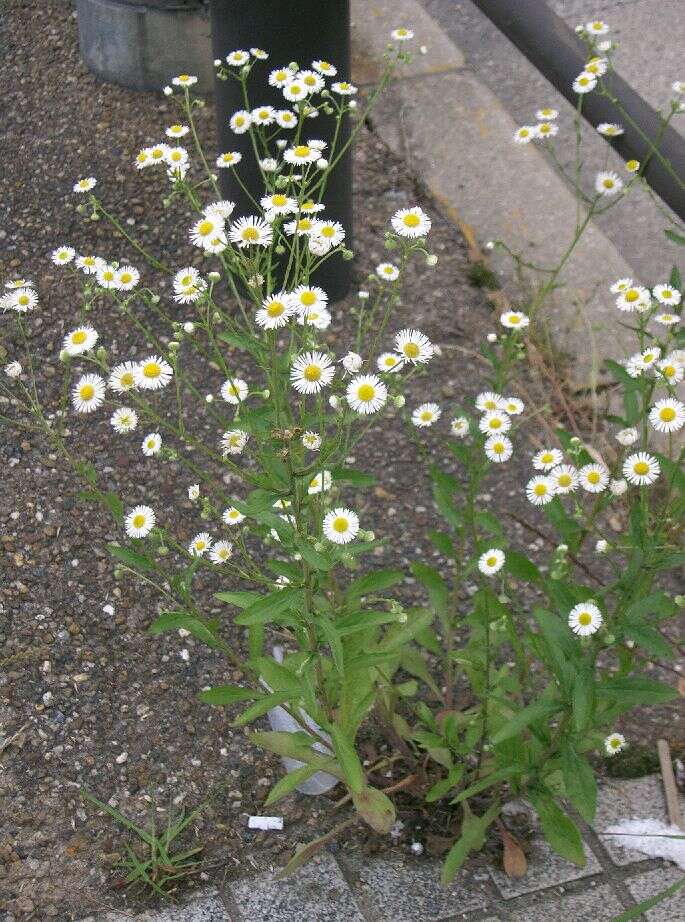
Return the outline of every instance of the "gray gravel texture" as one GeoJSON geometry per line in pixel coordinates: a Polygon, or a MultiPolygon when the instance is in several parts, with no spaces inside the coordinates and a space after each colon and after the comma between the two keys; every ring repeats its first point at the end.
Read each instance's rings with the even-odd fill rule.
{"type": "MultiPolygon", "coordinates": [[[[231,715],[207,708],[195,699],[201,687],[235,679],[219,655],[175,634],[151,639],[144,631],[159,610],[159,599],[144,586],[115,581],[106,545],[121,536],[101,510],[84,502],[73,479],[36,436],[0,431],[0,541],[3,553],[0,592],[0,739],[22,731],[0,755],[0,910],[17,919],[73,919],[103,909],[137,907],[113,869],[127,836],[78,796],[82,786],[137,821],[164,820],[169,808],[205,806],[187,841],[205,844],[205,880],[243,876],[279,863],[296,842],[312,839],[333,820],[330,800],[284,800],[284,833],[249,833],[246,816],[257,811],[281,768],[276,760],[255,750],[230,724],[231,715]]],[[[10,0],[5,7],[6,85],[12,87],[2,131],[5,148],[0,230],[0,277],[25,274],[39,285],[41,304],[28,321],[32,351],[47,358],[39,370],[40,389],[49,404],[62,384],[55,367],[61,338],[73,323],[76,290],[49,262],[48,254],[59,243],[140,264],[140,260],[101,223],[87,223],[74,211],[73,180],[84,175],[97,175],[101,196],[119,216],[132,216],[131,230],[150,248],[181,266],[198,259],[187,243],[185,215],[159,207],[165,179],[132,169],[132,158],[141,146],[158,141],[174,110],[167,99],[98,83],[79,61],[75,21],[66,3],[10,0]]],[[[355,154],[357,284],[385,256],[381,236],[389,216],[399,207],[418,202],[435,217],[430,247],[441,257],[438,271],[419,265],[411,275],[397,321],[424,327],[443,348],[429,379],[416,378],[407,391],[408,404],[439,398],[446,414],[483,388],[469,354],[493,324],[491,305],[467,280],[467,254],[461,236],[426,197],[406,169],[367,131],[355,154]]],[[[393,539],[393,551],[379,549],[379,564],[399,566],[436,555],[424,536],[436,524],[427,480],[397,419],[387,419],[358,455],[357,467],[382,472],[381,485],[358,500],[362,523],[393,539]],[[387,469],[389,446],[394,464],[387,469]]],[[[104,485],[119,487],[128,506],[144,500],[159,508],[177,509],[178,537],[188,540],[202,525],[185,496],[185,480],[172,463],[162,467],[142,459],[136,447],[112,439],[107,418],[70,420],[73,440],[95,464],[104,485]]],[[[512,485],[526,478],[532,445],[484,500],[497,497],[531,517],[512,485]]],[[[113,356],[127,357],[139,346],[135,335],[116,319],[100,331],[113,356]]],[[[654,737],[653,719],[668,729],[673,719],[666,708],[630,728],[635,736],[654,737]]],[[[328,341],[343,350],[348,342],[344,305],[339,305],[328,341]]],[[[217,581],[203,577],[200,586],[210,612],[217,581]]],[[[210,106],[201,115],[202,136],[214,137],[210,106]]],[[[524,547],[539,540],[517,526],[511,534],[524,547]]],[[[356,838],[356,850],[386,848],[383,842],[356,838]]],[[[220,373],[207,370],[207,390],[219,387],[220,373]]],[[[402,593],[406,601],[417,600],[419,591],[408,582],[402,593]]],[[[236,629],[227,623],[225,636],[241,641],[236,629]]],[[[379,751],[370,739],[367,754],[379,751]]]]}

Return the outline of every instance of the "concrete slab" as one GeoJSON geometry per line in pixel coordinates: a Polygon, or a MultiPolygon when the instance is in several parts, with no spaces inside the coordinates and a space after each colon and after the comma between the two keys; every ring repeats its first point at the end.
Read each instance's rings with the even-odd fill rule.
{"type": "Polygon", "coordinates": [[[450,886],[444,887],[440,884],[440,861],[393,858],[365,861],[360,858],[345,856],[345,860],[358,884],[353,890],[370,918],[388,920],[395,922],[415,922],[418,918],[424,922],[436,922],[469,911],[487,908],[488,898],[483,880],[475,877],[473,873],[459,872],[450,886]]]}
{"type": "Polygon", "coordinates": [[[364,922],[350,890],[335,860],[328,854],[318,860],[310,862],[293,875],[281,881],[275,880],[273,874],[265,874],[228,884],[228,889],[239,911],[242,922],[306,922],[337,922],[341,919],[351,922],[364,922]]]}
{"type": "Polygon", "coordinates": [[[415,54],[412,63],[402,67],[400,75],[404,78],[427,74],[433,74],[464,67],[464,57],[459,49],[446,35],[431,16],[414,0],[352,0],[351,7],[352,16],[353,80],[360,84],[375,82],[382,71],[383,56],[391,42],[390,35],[392,30],[401,27],[409,28],[415,32],[417,39],[406,45],[415,54]],[[429,52],[425,55],[421,55],[418,48],[424,44],[429,52]]]}
{"type": "MultiPolygon", "coordinates": [[[[627,885],[631,894],[638,903],[661,892],[682,878],[684,872],[676,867],[669,866],[663,868],[659,868],[642,875],[629,879],[627,885]]],[[[676,922],[685,918],[685,887],[639,917],[649,922],[676,922]]]]}
{"type": "Polygon", "coordinates": [[[520,879],[509,878],[500,868],[490,868],[489,872],[498,890],[504,899],[509,899],[591,876],[603,872],[600,864],[586,843],[585,848],[587,863],[584,868],[580,868],[558,856],[541,836],[535,836],[531,842],[530,851],[528,855],[528,870],[526,876],[520,879]]]}
{"type": "Polygon", "coordinates": [[[149,910],[140,914],[130,915],[120,911],[103,913],[80,920],[80,922],[236,922],[228,913],[217,891],[213,890],[206,890],[196,897],[182,904],[155,910],[149,910]]]}
{"type": "MultiPolygon", "coordinates": [[[[611,781],[600,786],[598,798],[598,809],[593,827],[616,866],[624,866],[635,862],[647,860],[646,855],[620,846],[611,838],[601,834],[606,828],[623,820],[633,818],[654,818],[668,822],[662,783],[659,775],[652,775],[637,779],[611,781]]],[[[685,796],[681,801],[685,809],[685,796]]]]}
{"type": "Polygon", "coordinates": [[[508,916],[509,922],[583,922],[588,919],[597,922],[609,922],[622,912],[623,907],[609,885],[604,885],[588,889],[580,893],[571,894],[567,893],[543,902],[529,903],[525,908],[513,912],[508,916]]]}

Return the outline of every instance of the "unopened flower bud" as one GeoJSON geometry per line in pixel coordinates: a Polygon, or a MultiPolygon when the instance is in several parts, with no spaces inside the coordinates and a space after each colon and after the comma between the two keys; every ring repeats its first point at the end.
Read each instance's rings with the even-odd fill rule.
{"type": "Polygon", "coordinates": [[[329,161],[325,158],[319,158],[316,162],[316,167],[320,170],[324,170],[329,166],[329,161]]]}
{"type": "Polygon", "coordinates": [[[173,94],[173,90],[172,87],[168,85],[163,88],[163,92],[165,96],[169,96],[173,94]]]}
{"type": "Polygon", "coordinates": [[[354,110],[357,108],[357,101],[353,99],[348,103],[349,109],[354,110]]]}
{"type": "Polygon", "coordinates": [[[194,323],[189,321],[183,324],[183,328],[184,332],[188,334],[192,334],[195,330],[195,325],[194,323]]]}
{"type": "Polygon", "coordinates": [[[107,349],[103,346],[99,346],[96,351],[96,356],[99,361],[106,361],[107,357],[107,349]]]}
{"type": "Polygon", "coordinates": [[[430,267],[434,267],[438,262],[438,256],[435,254],[428,254],[426,257],[426,265],[430,267]]]}
{"type": "Polygon", "coordinates": [[[493,343],[497,342],[498,338],[497,334],[493,332],[492,332],[487,335],[487,340],[489,343],[493,343]]]}
{"type": "Polygon", "coordinates": [[[212,282],[216,282],[220,281],[221,277],[220,273],[216,271],[212,271],[207,274],[207,278],[212,282]]]}
{"type": "Polygon", "coordinates": [[[205,402],[208,403],[212,403],[214,399],[214,396],[211,394],[207,394],[205,397],[205,402]]]}
{"type": "Polygon", "coordinates": [[[360,290],[358,293],[358,298],[361,300],[365,300],[369,298],[369,292],[365,290],[360,290]]]}
{"type": "Polygon", "coordinates": [[[274,249],[275,253],[278,255],[283,255],[285,252],[285,248],[282,244],[278,244],[274,249]]]}
{"type": "Polygon", "coordinates": [[[405,406],[406,402],[406,398],[402,395],[398,395],[393,398],[394,404],[396,408],[400,409],[405,406]]]}
{"type": "Polygon", "coordinates": [[[488,250],[493,250],[495,246],[495,245],[494,241],[490,240],[485,243],[485,248],[488,250]]]}
{"type": "Polygon", "coordinates": [[[270,390],[268,389],[264,389],[261,394],[261,395],[264,400],[268,400],[270,396],[270,390]]]}
{"type": "Polygon", "coordinates": [[[64,363],[68,361],[70,357],[67,351],[63,349],[64,350],[61,350],[59,354],[59,358],[60,362],[64,363]]]}

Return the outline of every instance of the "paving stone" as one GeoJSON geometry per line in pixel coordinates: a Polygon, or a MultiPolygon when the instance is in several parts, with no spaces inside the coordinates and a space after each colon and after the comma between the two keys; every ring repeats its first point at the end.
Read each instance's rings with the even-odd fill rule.
{"type": "Polygon", "coordinates": [[[229,884],[230,892],[238,908],[242,922],[338,922],[343,919],[347,922],[365,922],[335,860],[330,856],[324,856],[317,862],[310,862],[296,873],[281,881],[277,880],[269,873],[245,879],[229,884]]]}
{"type": "Polygon", "coordinates": [[[360,858],[345,856],[345,861],[359,883],[353,889],[360,905],[364,907],[371,918],[392,920],[392,922],[436,922],[441,919],[452,918],[458,913],[485,908],[488,902],[482,875],[480,881],[473,873],[459,872],[450,886],[444,887],[440,884],[440,861],[412,860],[395,857],[365,861],[360,858]]]}
{"type": "Polygon", "coordinates": [[[218,893],[212,890],[207,890],[200,895],[184,904],[157,910],[149,910],[137,915],[130,915],[119,912],[110,912],[87,917],[79,922],[235,922],[228,913],[218,893]]]}
{"type": "MultiPolygon", "coordinates": [[[[678,881],[683,877],[684,872],[676,867],[669,865],[629,879],[627,885],[632,896],[639,902],[657,894],[678,881]]],[[[685,918],[685,887],[676,893],[645,913],[640,918],[650,922],[676,922],[685,918]]]]}
{"type": "Polygon", "coordinates": [[[588,922],[609,922],[622,912],[623,907],[609,885],[602,885],[578,893],[570,894],[566,893],[555,898],[528,905],[525,909],[514,911],[508,918],[510,922],[588,922]]]}
{"type": "MultiPolygon", "coordinates": [[[[653,818],[668,822],[661,778],[657,775],[650,775],[643,778],[608,782],[600,786],[599,790],[597,814],[593,825],[607,851],[616,865],[623,866],[634,862],[647,860],[648,856],[623,847],[610,837],[601,835],[602,831],[622,820],[634,818],[653,818]]],[[[685,809],[685,797],[680,800],[685,809]]]]}
{"type": "Polygon", "coordinates": [[[359,83],[367,83],[375,81],[384,68],[383,56],[391,42],[390,32],[399,26],[414,30],[415,38],[405,46],[413,55],[412,63],[402,66],[397,75],[403,79],[425,74],[433,74],[464,66],[464,56],[456,45],[452,43],[432,17],[414,0],[352,0],[353,79],[359,83]],[[421,55],[418,48],[424,44],[429,52],[425,55],[421,55]]]}
{"type": "Polygon", "coordinates": [[[490,868],[490,874],[499,891],[506,900],[511,898],[601,873],[602,867],[586,843],[585,848],[587,863],[584,868],[580,868],[557,855],[551,848],[542,836],[536,836],[532,839],[528,860],[528,870],[526,876],[520,879],[509,878],[500,868],[490,868]]]}

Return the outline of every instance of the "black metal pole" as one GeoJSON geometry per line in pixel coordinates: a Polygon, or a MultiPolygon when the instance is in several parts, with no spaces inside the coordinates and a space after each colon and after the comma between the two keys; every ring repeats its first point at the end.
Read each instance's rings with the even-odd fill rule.
{"type": "MultiPolygon", "coordinates": [[[[268,60],[256,62],[250,82],[253,108],[267,103],[279,109],[292,108],[280,91],[267,85],[270,71],[296,61],[301,69],[311,69],[312,60],[324,59],[337,68],[336,80],[350,80],[350,0],[291,0],[287,3],[277,0],[211,0],[212,45],[215,58],[224,60],[231,51],[261,47],[270,54],[268,60]]],[[[248,134],[234,134],[229,125],[230,115],[245,107],[240,84],[232,79],[225,81],[215,79],[215,91],[219,152],[241,151],[243,158],[238,168],[242,181],[256,200],[265,193],[248,134]]],[[[330,176],[323,200],[326,206],[325,216],[341,222],[346,232],[346,245],[352,247],[352,161],[349,150],[336,165],[330,176]]],[[[314,280],[328,292],[331,301],[343,297],[349,286],[351,264],[338,255],[326,260],[314,280]]],[[[228,170],[218,170],[223,195],[237,203],[236,214],[252,214],[256,210],[228,170]]],[[[334,117],[321,114],[309,122],[304,139],[321,139],[331,143],[335,121],[334,117]]],[[[346,117],[338,143],[343,145],[349,136],[349,125],[346,117]]]]}
{"type": "MultiPolygon", "coordinates": [[[[587,59],[587,49],[574,31],[541,0],[471,0],[567,99],[575,104],[577,98],[572,88],[573,81],[583,69],[587,59]]],[[[648,160],[650,145],[661,133],[661,117],[626,81],[615,73],[608,78],[610,93],[619,100],[627,113],[640,130],[627,123],[612,100],[593,92],[584,95],[582,115],[594,126],[602,122],[621,122],[626,132],[610,141],[624,159],[648,160]]],[[[681,219],[685,219],[685,139],[669,125],[662,133],[658,146],[661,156],[668,166],[656,155],[650,157],[644,176],[649,185],[681,219]]]]}

